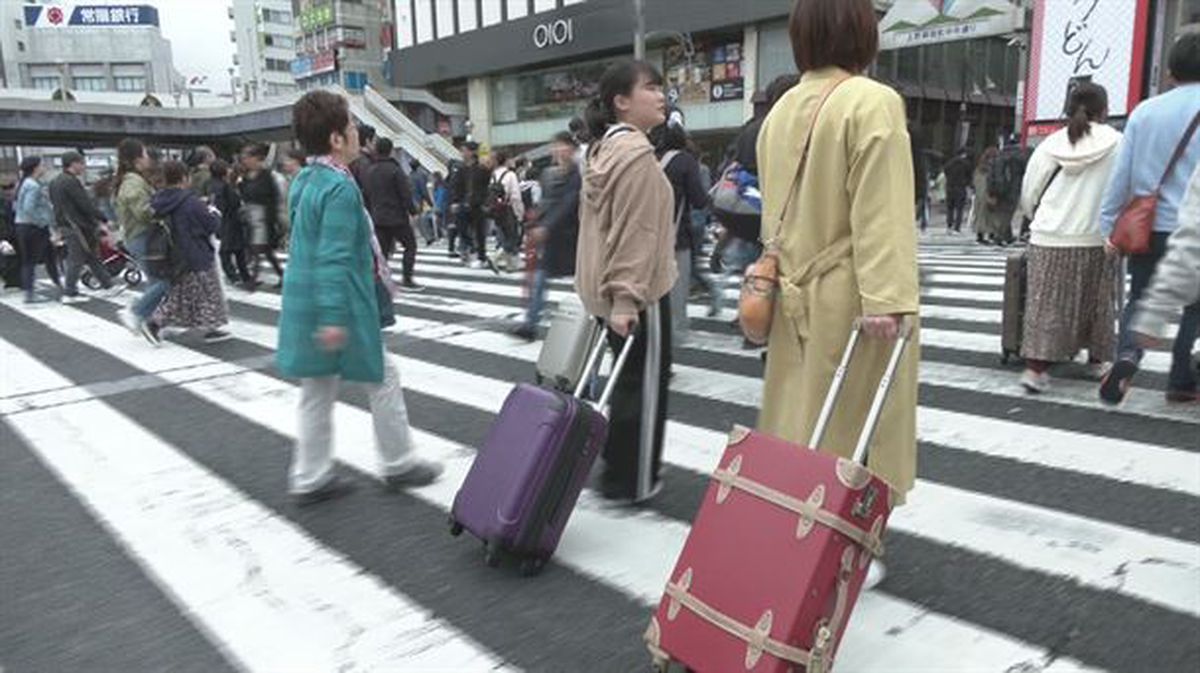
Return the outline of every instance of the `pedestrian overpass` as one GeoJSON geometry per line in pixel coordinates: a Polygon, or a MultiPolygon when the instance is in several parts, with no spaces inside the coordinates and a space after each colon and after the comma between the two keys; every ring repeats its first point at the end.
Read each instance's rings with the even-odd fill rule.
{"type": "MultiPolygon", "coordinates": [[[[204,144],[234,148],[249,142],[282,142],[292,140],[292,107],[299,94],[246,103],[181,107],[156,106],[153,99],[140,94],[92,94],[75,92],[76,100],[51,100],[47,90],[0,90],[0,145],[87,147],[114,147],[124,137],[136,137],[150,144],[171,147],[189,147],[204,144]],[[137,104],[148,99],[151,104],[137,104]]],[[[430,171],[447,172],[447,163],[459,156],[453,145],[440,135],[427,133],[376,92],[368,88],[361,96],[349,94],[341,87],[330,89],[348,97],[353,116],[360,121],[374,126],[379,134],[391,138],[399,149],[418,161],[430,171]]]]}

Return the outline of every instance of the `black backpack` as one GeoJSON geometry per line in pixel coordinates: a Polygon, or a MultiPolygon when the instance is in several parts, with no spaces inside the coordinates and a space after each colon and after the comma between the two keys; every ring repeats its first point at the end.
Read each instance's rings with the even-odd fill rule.
{"type": "Polygon", "coordinates": [[[501,180],[512,171],[506,171],[501,173],[499,177],[494,177],[489,184],[487,194],[485,205],[486,209],[492,217],[497,218],[512,212],[507,191],[501,180]]]}
{"type": "Polygon", "coordinates": [[[1020,151],[1005,151],[992,160],[989,171],[987,182],[988,194],[1000,203],[1010,205],[1019,203],[1026,164],[1024,156],[1020,151]]]}
{"type": "Polygon", "coordinates": [[[144,261],[147,273],[152,276],[170,280],[178,278],[185,270],[182,257],[175,242],[168,219],[156,218],[151,221],[147,235],[146,250],[144,261]]]}

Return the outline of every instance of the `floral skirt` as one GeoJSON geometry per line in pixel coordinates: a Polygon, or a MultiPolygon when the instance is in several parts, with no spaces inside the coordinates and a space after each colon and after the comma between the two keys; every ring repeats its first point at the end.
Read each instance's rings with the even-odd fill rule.
{"type": "Polygon", "coordinates": [[[186,328],[214,329],[228,323],[227,307],[218,272],[214,269],[187,272],[172,284],[166,297],[155,312],[153,319],[159,325],[186,328]]]}
{"type": "Polygon", "coordinates": [[[1027,293],[1021,354],[1024,358],[1053,362],[1071,361],[1080,350],[1087,349],[1090,358],[1100,361],[1111,361],[1115,349],[1116,289],[1120,261],[1106,255],[1103,247],[1047,247],[1030,245],[1028,249],[1027,293]]]}

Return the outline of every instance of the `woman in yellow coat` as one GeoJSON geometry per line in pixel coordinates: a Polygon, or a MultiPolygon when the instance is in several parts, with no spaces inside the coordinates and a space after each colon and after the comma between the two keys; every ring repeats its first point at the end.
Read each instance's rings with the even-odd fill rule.
{"type": "Polygon", "coordinates": [[[792,11],[790,35],[802,81],[781,99],[764,123],[758,142],[760,177],[764,198],[763,239],[778,235],[780,289],[770,336],[760,430],[795,442],[807,444],[856,317],[864,317],[864,332],[821,446],[822,450],[848,457],[852,453],[904,317],[911,317],[914,333],[897,373],[869,453],[869,466],[893,487],[897,504],[914,484],[916,465],[916,419],[919,349],[916,337],[919,292],[911,152],[903,101],[893,89],[859,75],[875,58],[878,46],[876,17],[870,0],[800,0],[792,11]],[[806,170],[796,179],[806,133],[820,101],[828,92],[829,96],[815,122],[806,170]]]}

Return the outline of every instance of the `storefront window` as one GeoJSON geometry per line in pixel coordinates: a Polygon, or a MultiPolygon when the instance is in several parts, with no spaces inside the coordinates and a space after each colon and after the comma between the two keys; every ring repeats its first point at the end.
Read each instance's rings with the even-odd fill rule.
{"type": "Polygon", "coordinates": [[[610,62],[606,60],[531,73],[498,77],[492,81],[492,102],[494,123],[504,123],[566,117],[573,116],[583,109],[589,99],[597,94],[599,79],[610,62]]]}
{"type": "Polygon", "coordinates": [[[735,39],[710,38],[703,41],[697,40],[691,53],[681,44],[668,48],[665,55],[665,75],[669,101],[680,104],[702,104],[743,99],[744,91],[742,41],[735,39]]]}

